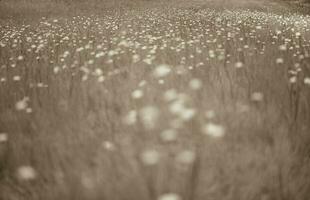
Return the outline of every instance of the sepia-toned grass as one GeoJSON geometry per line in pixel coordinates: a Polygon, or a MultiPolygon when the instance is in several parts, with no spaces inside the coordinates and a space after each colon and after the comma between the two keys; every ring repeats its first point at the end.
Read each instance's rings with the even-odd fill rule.
{"type": "Polygon", "coordinates": [[[22,24],[6,20],[0,24],[0,199],[11,200],[71,199],[118,200],[209,200],[225,199],[230,200],[306,200],[310,198],[310,163],[309,159],[310,123],[310,16],[295,14],[282,14],[244,9],[217,9],[206,6],[199,8],[171,8],[170,6],[113,11],[95,14],[42,18],[38,20],[22,24]]]}

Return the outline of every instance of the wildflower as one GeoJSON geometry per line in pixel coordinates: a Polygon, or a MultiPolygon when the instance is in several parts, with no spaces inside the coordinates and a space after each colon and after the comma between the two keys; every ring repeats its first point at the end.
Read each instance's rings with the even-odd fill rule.
{"type": "Polygon", "coordinates": [[[131,97],[134,99],[139,99],[143,97],[143,91],[138,89],[136,90],[135,90],[131,93],[131,97]]]}
{"type": "Polygon", "coordinates": [[[21,55],[19,55],[17,58],[17,60],[21,61],[25,58],[21,55]]]}
{"type": "Polygon", "coordinates": [[[280,51],[286,51],[287,50],[287,46],[284,44],[282,45],[280,45],[279,48],[280,51]]]}
{"type": "Polygon", "coordinates": [[[191,119],[196,115],[196,111],[193,109],[189,108],[185,108],[181,110],[179,114],[179,116],[182,120],[187,121],[191,119]]]}
{"type": "Polygon", "coordinates": [[[131,110],[125,117],[123,120],[124,123],[128,125],[132,125],[136,123],[137,119],[137,111],[135,110],[131,110]]]}
{"type": "Polygon", "coordinates": [[[8,137],[7,133],[0,133],[0,143],[4,143],[4,142],[8,141],[8,137]]]}
{"type": "Polygon", "coordinates": [[[305,79],[304,77],[304,84],[310,86],[310,77],[306,77],[305,79]]]}
{"type": "Polygon", "coordinates": [[[291,78],[290,76],[289,82],[292,84],[297,82],[297,77],[296,76],[292,76],[291,78]]]}
{"type": "Polygon", "coordinates": [[[15,105],[16,110],[20,110],[18,111],[23,110],[24,110],[28,107],[28,103],[29,99],[28,97],[24,97],[22,100],[18,101],[15,105]]]}
{"type": "Polygon", "coordinates": [[[257,31],[258,30],[261,30],[262,28],[262,26],[256,26],[257,31]]]}
{"type": "Polygon", "coordinates": [[[105,77],[101,75],[101,76],[98,77],[97,81],[99,82],[103,82],[105,79],[105,77]]]}
{"type": "Polygon", "coordinates": [[[111,151],[115,150],[115,146],[112,142],[108,141],[104,141],[102,145],[103,145],[103,146],[106,150],[111,151]]]}
{"type": "Polygon", "coordinates": [[[254,101],[258,101],[256,102],[261,101],[262,101],[264,97],[264,95],[262,93],[258,92],[254,92],[251,96],[251,100],[254,101]]]}
{"type": "Polygon", "coordinates": [[[89,60],[87,63],[90,65],[94,64],[94,60],[89,60]]]}
{"type": "Polygon", "coordinates": [[[242,68],[243,67],[243,63],[239,61],[240,62],[236,62],[235,64],[235,68],[242,68]]]}
{"type": "Polygon", "coordinates": [[[181,200],[181,198],[178,194],[172,193],[167,193],[165,194],[164,194],[160,196],[159,196],[158,200],[181,200]]]}
{"type": "Polygon", "coordinates": [[[141,157],[140,157],[142,162],[146,165],[154,165],[158,163],[160,158],[160,156],[159,152],[153,149],[149,150],[144,150],[146,151],[142,152],[141,157]]]}
{"type": "Polygon", "coordinates": [[[225,128],[220,125],[212,123],[207,123],[207,124],[203,126],[203,130],[204,134],[208,135],[215,138],[223,137],[225,133],[225,128]]]}
{"type": "Polygon", "coordinates": [[[201,80],[200,80],[196,78],[195,78],[191,80],[189,84],[190,88],[193,90],[198,90],[202,87],[202,83],[201,80]]]}
{"type": "Polygon", "coordinates": [[[166,101],[170,101],[175,100],[178,96],[177,91],[174,89],[170,89],[166,91],[163,96],[164,96],[164,98],[166,101]]]}
{"type": "Polygon", "coordinates": [[[32,113],[32,108],[26,108],[25,112],[26,110],[26,113],[32,113]]]}
{"type": "Polygon", "coordinates": [[[169,129],[162,131],[160,135],[160,136],[163,141],[170,142],[176,140],[178,134],[176,130],[174,129],[169,129]]]}
{"type": "Polygon", "coordinates": [[[161,78],[167,76],[171,71],[171,69],[169,65],[163,64],[161,65],[160,65],[157,67],[156,68],[153,73],[156,78],[161,78]]]}
{"type": "Polygon", "coordinates": [[[173,102],[169,107],[169,111],[174,114],[178,114],[177,115],[181,113],[182,111],[186,109],[184,105],[184,101],[183,101],[179,99],[178,100],[173,102]]]}
{"type": "Polygon", "coordinates": [[[15,75],[14,77],[13,75],[13,80],[16,81],[20,81],[21,79],[21,77],[17,75],[15,75]]]}
{"type": "Polygon", "coordinates": [[[94,74],[97,76],[101,76],[103,73],[102,69],[98,68],[96,68],[94,74]]]}
{"type": "Polygon", "coordinates": [[[58,74],[60,70],[60,67],[56,66],[53,68],[53,70],[54,74],[58,74]]]}
{"type": "Polygon", "coordinates": [[[284,59],[282,58],[277,58],[276,61],[277,64],[283,64],[284,63],[284,59]]]}
{"type": "Polygon", "coordinates": [[[159,82],[158,83],[162,85],[163,84],[166,82],[162,79],[161,79],[157,81],[159,82]]]}
{"type": "Polygon", "coordinates": [[[35,179],[37,175],[37,174],[33,167],[29,166],[22,166],[17,169],[17,177],[21,180],[25,181],[29,181],[35,179]]]}
{"type": "MultiPolygon", "coordinates": [[[[98,52],[95,56],[95,58],[99,58],[104,56],[106,54],[103,52],[98,52]]],[[[97,46],[97,48],[98,48],[98,47],[97,46]]]]}
{"type": "Polygon", "coordinates": [[[141,87],[145,86],[147,82],[144,80],[143,80],[139,83],[139,87],[141,87]]]}
{"type": "Polygon", "coordinates": [[[140,56],[137,54],[136,54],[132,56],[132,62],[135,63],[139,62],[140,60],[140,56]]]}
{"type": "Polygon", "coordinates": [[[154,128],[159,116],[159,109],[154,106],[147,106],[143,108],[142,108],[139,113],[141,117],[143,125],[148,129],[152,129],[154,128]]]}

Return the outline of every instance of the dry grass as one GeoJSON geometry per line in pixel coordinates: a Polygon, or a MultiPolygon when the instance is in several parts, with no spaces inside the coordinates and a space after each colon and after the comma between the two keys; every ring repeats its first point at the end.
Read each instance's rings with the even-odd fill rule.
{"type": "Polygon", "coordinates": [[[0,199],[10,200],[21,199],[62,199],[66,200],[91,199],[127,200],[138,199],[184,200],[215,199],[262,200],[309,199],[310,184],[309,155],[310,112],[309,17],[296,14],[281,15],[247,10],[222,10],[206,8],[164,8],[160,7],[106,12],[99,15],[51,17],[33,22],[29,25],[4,20],[0,29],[0,199]]]}

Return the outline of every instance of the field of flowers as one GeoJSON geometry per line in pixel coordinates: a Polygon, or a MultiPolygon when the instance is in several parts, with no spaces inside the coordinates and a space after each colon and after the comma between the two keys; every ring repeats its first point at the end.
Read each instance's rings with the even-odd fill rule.
{"type": "Polygon", "coordinates": [[[220,200],[306,200],[310,198],[310,30],[310,17],[296,14],[275,14],[243,9],[226,10],[205,8],[169,8],[161,8],[114,11],[99,15],[50,18],[45,18],[26,24],[18,24],[11,21],[2,22],[0,26],[0,199],[9,200],[83,200],[88,199],[99,200],[220,200]]]}

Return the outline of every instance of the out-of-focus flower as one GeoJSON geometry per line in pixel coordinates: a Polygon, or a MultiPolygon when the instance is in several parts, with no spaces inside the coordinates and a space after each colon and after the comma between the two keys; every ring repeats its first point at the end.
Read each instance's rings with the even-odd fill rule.
{"type": "Polygon", "coordinates": [[[7,133],[0,133],[0,143],[3,143],[8,141],[8,137],[7,133]]]}
{"type": "Polygon", "coordinates": [[[241,62],[236,62],[235,64],[235,68],[242,68],[243,67],[243,63],[241,62]]]}
{"type": "Polygon", "coordinates": [[[162,131],[160,135],[162,140],[168,142],[175,141],[177,139],[178,133],[175,129],[167,129],[163,131],[162,131]]]}
{"type": "Polygon", "coordinates": [[[125,115],[123,122],[124,120],[124,123],[128,125],[132,125],[136,123],[137,119],[137,116],[138,114],[136,110],[131,110],[131,112],[130,110],[126,116],[125,115]]]}
{"type": "Polygon", "coordinates": [[[165,64],[160,64],[162,65],[157,66],[154,71],[153,74],[156,78],[161,78],[166,76],[171,72],[171,68],[170,66],[165,64]]]}
{"type": "Polygon", "coordinates": [[[20,180],[27,181],[34,180],[36,178],[37,174],[33,167],[29,166],[20,166],[17,170],[17,176],[20,180]]]}
{"type": "Polygon", "coordinates": [[[279,48],[280,51],[286,51],[287,50],[287,46],[284,44],[282,45],[280,45],[279,48]]]}
{"type": "Polygon", "coordinates": [[[20,81],[21,79],[21,77],[17,75],[15,75],[14,77],[13,75],[13,80],[16,81],[20,81]]]}
{"type": "Polygon", "coordinates": [[[113,143],[109,141],[104,141],[102,144],[105,149],[109,151],[114,151],[116,148],[114,144],[115,143],[113,143]]]}
{"type": "Polygon", "coordinates": [[[141,157],[141,161],[146,165],[154,165],[158,163],[160,158],[160,155],[158,151],[153,149],[149,150],[144,150],[146,151],[142,152],[141,157]]]}
{"type": "Polygon", "coordinates": [[[208,123],[204,125],[202,131],[203,129],[203,133],[212,137],[216,138],[223,137],[225,134],[225,130],[223,126],[216,124],[212,123],[208,123]]]}
{"type": "Polygon", "coordinates": [[[149,129],[153,129],[155,126],[157,122],[159,115],[159,111],[157,107],[153,106],[147,106],[143,108],[142,108],[139,113],[143,124],[145,128],[149,129]]]}
{"type": "Polygon", "coordinates": [[[196,78],[195,78],[193,79],[189,82],[190,89],[191,88],[193,90],[198,90],[202,87],[202,83],[201,80],[200,80],[196,78]]]}
{"type": "Polygon", "coordinates": [[[284,63],[284,59],[282,58],[277,58],[276,61],[277,64],[283,64],[284,63]]]}
{"type": "Polygon", "coordinates": [[[15,105],[16,110],[20,110],[18,111],[23,110],[24,110],[28,107],[28,103],[29,99],[28,97],[24,97],[22,100],[18,101],[15,105]]]}
{"type": "Polygon", "coordinates": [[[254,101],[258,102],[263,100],[264,96],[261,92],[254,92],[253,94],[252,92],[251,99],[253,101],[254,101]]]}
{"type": "Polygon", "coordinates": [[[143,97],[143,91],[138,89],[136,90],[135,90],[131,93],[131,97],[134,99],[139,99],[143,97]]]}
{"type": "Polygon", "coordinates": [[[167,90],[164,94],[164,98],[166,101],[170,101],[175,100],[178,96],[178,94],[176,90],[174,89],[171,89],[167,90]]]}
{"type": "Polygon", "coordinates": [[[305,79],[304,77],[304,84],[310,86],[310,77],[306,77],[305,79]]]}
{"type": "Polygon", "coordinates": [[[157,200],[181,200],[181,198],[178,194],[174,193],[165,193],[167,194],[163,194],[157,198],[159,199],[157,200]]]}

